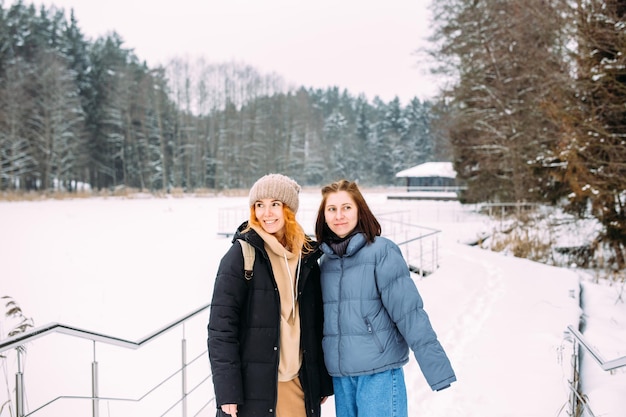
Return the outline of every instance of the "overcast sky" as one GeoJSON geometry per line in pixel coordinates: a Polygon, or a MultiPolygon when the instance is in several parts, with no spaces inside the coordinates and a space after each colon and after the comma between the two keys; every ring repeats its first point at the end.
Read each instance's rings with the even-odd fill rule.
{"type": "Polygon", "coordinates": [[[55,5],[68,11],[73,8],[80,27],[85,35],[92,40],[111,31],[116,31],[139,58],[154,66],[176,56],[193,59],[203,57],[210,62],[236,61],[251,65],[263,73],[275,72],[292,84],[316,87],[338,86],[347,89],[354,95],[364,93],[370,101],[376,94],[387,102],[397,96],[406,104],[411,97],[428,98],[436,94],[436,80],[429,75],[425,63],[415,53],[426,41],[430,28],[429,0],[318,0],[312,1],[280,0],[109,0],[105,2],[94,0],[35,0],[35,4],[55,5]]]}

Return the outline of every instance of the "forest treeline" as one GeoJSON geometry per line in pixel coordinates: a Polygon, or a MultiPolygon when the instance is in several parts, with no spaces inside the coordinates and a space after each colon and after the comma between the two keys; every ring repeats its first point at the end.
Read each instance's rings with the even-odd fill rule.
{"type": "Polygon", "coordinates": [[[563,206],[578,216],[595,216],[605,227],[596,242],[599,247],[609,248],[618,269],[626,267],[626,0],[434,0],[431,47],[428,51],[436,72],[449,81],[438,97],[426,102],[415,99],[404,105],[398,101],[367,100],[338,87],[323,90],[289,86],[276,74],[265,75],[242,63],[214,63],[173,59],[164,67],[150,68],[115,33],[90,41],[81,33],[78,17],[55,8],[38,8],[19,2],[0,8],[0,190],[75,188],[77,184],[89,184],[93,190],[123,187],[146,190],[248,188],[260,174],[278,171],[297,178],[303,185],[318,185],[344,176],[369,185],[392,185],[396,171],[427,161],[453,161],[458,177],[468,186],[461,199],[465,202],[546,202],[563,206]]]}
{"type": "Polygon", "coordinates": [[[436,157],[430,129],[431,105],[416,98],[404,107],[397,98],[387,103],[375,97],[372,103],[337,87],[321,90],[302,87],[288,87],[279,75],[261,75],[255,69],[242,63],[208,63],[201,58],[193,62],[174,57],[165,67],[150,68],[131,50],[125,48],[121,36],[113,33],[92,41],[85,38],[80,29],[77,16],[55,8],[39,8],[19,2],[0,12],[0,189],[48,190],[61,188],[72,191],[79,184],[89,184],[92,189],[113,189],[120,186],[143,190],[180,190],[247,188],[263,173],[280,172],[292,176],[304,185],[321,183],[345,177],[371,184],[395,184],[395,172],[436,157]]]}

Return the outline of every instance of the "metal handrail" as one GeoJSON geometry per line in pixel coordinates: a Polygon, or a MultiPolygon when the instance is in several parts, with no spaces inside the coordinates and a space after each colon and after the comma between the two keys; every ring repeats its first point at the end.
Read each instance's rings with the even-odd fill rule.
{"type": "Polygon", "coordinates": [[[445,185],[437,186],[427,186],[411,185],[406,187],[408,192],[417,192],[421,191],[432,192],[455,192],[467,190],[468,186],[443,186],[445,185]]]}
{"type": "MultiPolygon", "coordinates": [[[[206,350],[191,361],[187,363],[186,346],[186,340],[183,334],[182,345],[182,367],[138,399],[105,397],[100,396],[98,390],[98,363],[95,358],[95,343],[99,342],[130,349],[136,349],[148,343],[178,326],[209,308],[211,304],[206,304],[179,318],[136,341],[129,340],[92,331],[78,328],[59,323],[52,323],[0,341],[0,353],[15,348],[17,352],[17,359],[18,367],[15,386],[16,412],[17,417],[26,417],[61,399],[80,399],[92,401],[92,417],[99,417],[99,400],[113,400],[139,402],[175,375],[182,374],[183,396],[161,415],[166,415],[175,406],[182,403],[183,411],[183,417],[187,416],[187,396],[202,384],[208,380],[209,376],[205,377],[201,382],[189,391],[187,387],[187,367],[206,354],[206,350]],[[92,364],[92,396],[59,396],[38,407],[33,411],[26,413],[24,409],[24,382],[21,361],[21,348],[24,344],[52,333],[58,333],[94,341],[94,358],[92,364]]],[[[206,407],[211,399],[201,407],[206,407]]]]}
{"type": "Polygon", "coordinates": [[[571,392],[570,397],[568,401],[569,405],[569,416],[575,416],[580,415],[578,409],[580,405],[585,409],[585,414],[591,417],[595,417],[586,398],[578,390],[578,385],[580,380],[579,375],[579,354],[581,346],[591,355],[603,371],[611,371],[626,366],[626,356],[606,361],[596,349],[588,343],[582,334],[572,325],[568,325],[565,334],[565,339],[573,344],[572,355],[572,376],[569,385],[571,392]]]}
{"type": "MultiPolygon", "coordinates": [[[[59,396],[43,404],[30,412],[28,415],[31,415],[57,401],[64,399],[95,400],[103,400],[133,402],[140,402],[181,372],[181,370],[177,370],[143,394],[136,398],[118,397],[110,397],[100,396],[96,397],[90,396],[64,395],[59,396]]],[[[208,375],[191,389],[186,394],[190,394],[202,384],[208,380],[212,375],[208,375]]],[[[187,362],[187,367],[199,359],[205,357],[207,350],[205,350],[188,363],[187,362]]],[[[173,407],[179,404],[182,400],[182,398],[175,402],[162,416],[167,414],[173,407]]],[[[206,405],[215,399],[214,398],[210,398],[205,405],[206,405]]]]}
{"type": "Polygon", "coordinates": [[[0,352],[14,348],[36,339],[52,333],[59,333],[99,342],[105,343],[131,349],[136,349],[140,347],[181,324],[191,318],[209,308],[211,304],[206,304],[186,315],[136,341],[132,341],[112,336],[59,323],[51,323],[13,337],[0,341],[0,352]]]}
{"type": "Polygon", "coordinates": [[[580,345],[588,352],[599,365],[603,371],[610,371],[626,366],[626,356],[606,361],[602,357],[600,353],[586,341],[582,334],[571,325],[570,324],[567,328],[570,333],[574,336],[578,343],[580,345]]]}
{"type": "Polygon", "coordinates": [[[441,230],[423,226],[418,226],[410,220],[407,222],[400,215],[400,219],[396,216],[388,217],[392,215],[404,214],[408,211],[404,211],[387,212],[377,215],[383,228],[383,235],[396,242],[401,251],[410,270],[415,273],[423,277],[435,272],[438,268],[440,263],[439,254],[439,244],[438,240],[441,230]],[[400,233],[398,233],[398,227],[400,227],[400,233]],[[392,232],[388,231],[392,228],[392,232]]]}

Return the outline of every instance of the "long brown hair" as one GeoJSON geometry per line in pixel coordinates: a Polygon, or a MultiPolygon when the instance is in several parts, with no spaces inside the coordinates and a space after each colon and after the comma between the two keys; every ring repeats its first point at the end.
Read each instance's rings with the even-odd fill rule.
{"type": "MultiPolygon", "coordinates": [[[[280,242],[283,246],[292,252],[299,251],[301,250],[303,255],[313,250],[309,240],[300,224],[297,222],[295,213],[285,204],[283,202],[283,212],[285,223],[285,232],[280,242]]],[[[262,227],[255,213],[255,208],[253,204],[250,208],[249,227],[245,230],[249,230],[251,224],[261,228],[262,227]]]]}
{"type": "Polygon", "coordinates": [[[330,194],[342,191],[346,191],[354,201],[358,210],[358,219],[357,226],[365,235],[368,243],[373,243],[376,237],[381,235],[382,231],[381,226],[372,212],[360,191],[356,182],[350,181],[343,179],[324,186],[321,191],[322,195],[322,199],[318,211],[315,229],[316,237],[317,241],[321,243],[330,235],[331,231],[325,220],[325,208],[328,196],[330,194]]]}

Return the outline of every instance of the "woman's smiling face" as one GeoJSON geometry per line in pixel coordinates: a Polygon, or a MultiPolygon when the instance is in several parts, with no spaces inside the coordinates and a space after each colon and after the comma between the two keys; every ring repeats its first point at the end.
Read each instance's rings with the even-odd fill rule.
{"type": "Polygon", "coordinates": [[[325,221],[331,231],[335,233],[338,237],[342,238],[348,235],[357,226],[358,220],[358,210],[354,201],[348,192],[344,191],[333,192],[327,195],[324,212],[325,216],[325,221]]]}
{"type": "Polygon", "coordinates": [[[283,209],[283,203],[279,200],[266,198],[266,199],[257,200],[254,204],[255,215],[265,232],[275,235],[280,238],[283,235],[285,226],[285,221],[283,209]]]}

